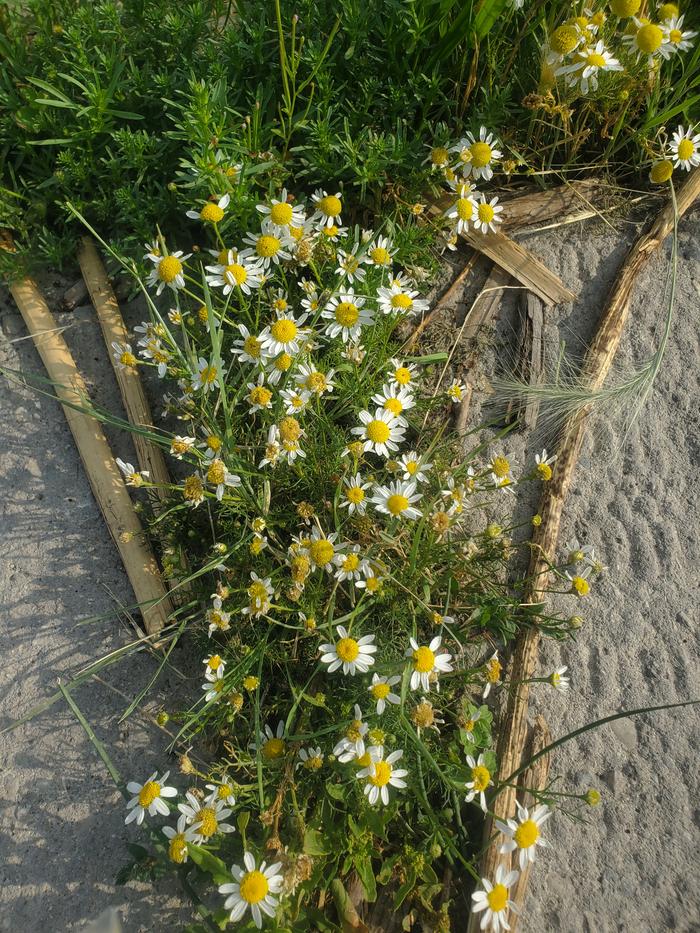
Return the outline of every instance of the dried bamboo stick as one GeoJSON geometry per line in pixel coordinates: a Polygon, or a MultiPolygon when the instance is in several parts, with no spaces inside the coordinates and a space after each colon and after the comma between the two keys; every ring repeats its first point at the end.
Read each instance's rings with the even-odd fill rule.
{"type": "Polygon", "coordinates": [[[147,632],[152,635],[164,626],[172,609],[153,554],[145,537],[120,471],[117,466],[99,422],[87,414],[69,406],[74,405],[82,406],[88,398],[88,391],[52,314],[33,280],[26,278],[11,284],[10,289],[53,384],[57,397],[64,402],[63,409],[84,465],[90,485],[117,547],[141,610],[147,632]]]}
{"type": "MultiPolygon", "coordinates": [[[[601,318],[596,335],[584,362],[583,373],[591,390],[595,391],[603,385],[619,345],[623,329],[629,315],[632,288],[639,272],[673,229],[675,221],[674,205],[670,201],[659,214],[650,229],[639,237],[627,255],[610,294],[601,318]]],[[[534,531],[532,552],[524,601],[540,602],[548,584],[550,563],[554,560],[564,502],[571,483],[583,440],[588,408],[569,419],[563,433],[553,478],[545,487],[539,511],[542,516],[542,524],[534,531]]],[[[526,738],[529,691],[527,680],[533,676],[536,668],[540,633],[535,629],[530,629],[517,640],[509,680],[519,687],[510,691],[504,721],[505,726],[498,743],[499,781],[503,781],[519,767],[526,738]]],[[[700,172],[694,172],[679,191],[677,198],[677,213],[680,218],[700,195],[700,172]]],[[[499,856],[497,842],[491,842],[481,862],[481,876],[492,878],[499,863],[510,868],[511,856],[499,856]]],[[[515,790],[506,786],[493,800],[493,811],[497,818],[504,819],[511,816],[514,810],[515,790]]],[[[489,839],[492,833],[492,820],[486,819],[485,838],[489,839]]]]}
{"type": "MultiPolygon", "coordinates": [[[[123,401],[128,420],[134,426],[148,428],[152,427],[152,417],[137,368],[121,368],[114,359],[112,343],[126,344],[129,340],[128,333],[120,311],[118,303],[93,240],[86,236],[82,240],[78,255],[79,265],[92,302],[95,307],[123,401]]],[[[161,499],[167,495],[167,487],[171,481],[161,448],[141,434],[135,432],[132,436],[140,469],[148,472],[151,482],[158,484],[153,491],[161,499]]]]}

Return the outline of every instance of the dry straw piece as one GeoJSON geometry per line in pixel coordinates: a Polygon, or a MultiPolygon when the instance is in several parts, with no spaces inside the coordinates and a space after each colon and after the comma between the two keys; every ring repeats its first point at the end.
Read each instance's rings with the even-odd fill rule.
{"type": "MultiPolygon", "coordinates": [[[[692,205],[700,195],[700,172],[694,172],[679,191],[676,206],[670,201],[662,210],[649,230],[636,241],[625,260],[609,297],[595,337],[584,362],[583,375],[589,388],[594,391],[602,386],[611,368],[630,309],[631,292],[638,273],[671,232],[676,222],[692,205]]],[[[540,603],[548,584],[550,563],[554,559],[559,533],[562,511],[582,445],[589,407],[569,418],[563,432],[553,479],[545,486],[539,510],[543,521],[533,534],[532,553],[524,601],[540,603]]],[[[509,680],[519,687],[511,690],[498,745],[499,781],[504,781],[521,766],[528,728],[527,719],[529,692],[528,680],[536,671],[540,633],[532,627],[520,637],[515,648],[509,680]]],[[[493,839],[485,850],[480,869],[482,877],[493,878],[498,864],[510,869],[511,855],[499,855],[499,840],[493,839]]],[[[511,817],[515,809],[516,789],[508,785],[493,800],[493,812],[498,820],[511,817]]],[[[485,839],[490,841],[493,831],[492,819],[486,819],[485,839]]],[[[468,930],[474,930],[479,926],[471,919],[468,930]]]]}
{"type": "Polygon", "coordinates": [[[156,633],[166,624],[172,608],[154,556],[135,511],[129,494],[99,422],[88,414],[75,409],[84,406],[89,398],[87,388],[54,317],[33,280],[26,278],[11,284],[10,289],[47,371],[58,399],[63,402],[63,409],[85,468],[91,488],[117,547],[141,610],[148,635],[156,633]]]}

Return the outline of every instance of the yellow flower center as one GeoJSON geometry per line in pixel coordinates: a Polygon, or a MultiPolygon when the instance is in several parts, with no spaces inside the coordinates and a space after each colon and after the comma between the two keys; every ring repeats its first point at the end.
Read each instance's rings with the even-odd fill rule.
{"type": "Polygon", "coordinates": [[[222,662],[221,656],[217,655],[212,655],[207,663],[209,668],[213,671],[217,669],[222,662]]]}
{"type": "Polygon", "coordinates": [[[471,776],[474,790],[478,793],[485,791],[489,785],[491,777],[489,770],[484,765],[476,765],[471,770],[471,776]]]}
{"type": "Polygon", "coordinates": [[[264,874],[258,870],[254,870],[245,873],[240,882],[240,895],[243,900],[250,904],[256,904],[265,898],[269,890],[269,884],[264,874]]]}
{"type": "Polygon", "coordinates": [[[428,646],[422,646],[413,652],[414,666],[416,671],[420,673],[427,673],[433,670],[435,659],[435,654],[428,646]]]}
{"type": "Polygon", "coordinates": [[[580,596],[586,596],[590,590],[590,586],[584,577],[574,576],[571,581],[573,590],[580,596]]]}
{"type": "Polygon", "coordinates": [[[561,55],[565,55],[572,51],[577,45],[579,40],[579,33],[576,27],[567,25],[562,25],[554,31],[550,38],[550,45],[553,51],[561,55]]]}
{"type": "Polygon", "coordinates": [[[528,848],[535,844],[540,835],[539,828],[534,820],[528,819],[520,824],[516,830],[513,837],[518,847],[523,849],[528,848]]]}
{"type": "Polygon", "coordinates": [[[366,581],[366,589],[368,593],[375,593],[379,590],[381,586],[381,582],[379,578],[375,577],[368,577],[366,581]]]}
{"type": "Polygon", "coordinates": [[[471,200],[467,198],[460,198],[456,203],[456,209],[459,220],[467,221],[471,219],[473,215],[473,204],[471,200]]]}
{"type": "Polygon", "coordinates": [[[292,441],[296,440],[300,437],[302,429],[297,419],[291,416],[287,416],[279,423],[280,436],[285,441],[292,441]]]}
{"type": "Polygon", "coordinates": [[[301,239],[304,232],[303,227],[290,226],[289,232],[292,238],[297,241],[301,239]]]}
{"type": "Polygon", "coordinates": [[[342,638],[336,645],[336,652],[339,658],[345,662],[354,662],[360,653],[360,648],[358,642],[354,639],[348,637],[346,638],[342,638]]]}
{"type": "Polygon", "coordinates": [[[187,853],[187,844],[184,837],[184,834],[178,834],[173,836],[169,844],[169,858],[174,862],[178,864],[184,863],[187,853]]]}
{"type": "Polygon", "coordinates": [[[333,195],[329,195],[322,198],[318,203],[318,209],[328,217],[336,217],[341,214],[342,207],[340,199],[333,195]]]}
{"type": "Polygon", "coordinates": [[[638,31],[636,37],[636,41],[638,46],[641,51],[651,54],[659,48],[663,41],[663,32],[659,26],[650,23],[641,27],[638,31]]]}
{"type": "Polygon", "coordinates": [[[248,588],[247,592],[253,602],[259,604],[266,602],[268,599],[268,592],[264,584],[260,581],[254,581],[248,588]]]}
{"type": "Polygon", "coordinates": [[[359,557],[355,554],[350,554],[345,558],[342,566],[344,571],[349,572],[354,572],[358,568],[360,561],[359,557]]]}
{"type": "Polygon", "coordinates": [[[251,691],[257,688],[259,684],[259,679],[256,677],[251,675],[246,677],[243,681],[243,685],[245,689],[251,691]]]}
{"type": "Polygon", "coordinates": [[[274,363],[275,369],[281,372],[286,372],[291,367],[293,360],[292,356],[284,351],[275,359],[274,363]]]}
{"type": "Polygon", "coordinates": [[[412,298],[406,294],[400,292],[400,293],[393,295],[391,299],[391,303],[392,307],[402,310],[407,310],[411,308],[413,304],[412,298]]]}
{"type": "Polygon", "coordinates": [[[315,771],[320,770],[323,764],[323,759],[319,756],[312,756],[305,761],[305,766],[308,770],[315,771]]]}
{"type": "Polygon", "coordinates": [[[358,504],[363,501],[365,497],[365,493],[361,486],[355,486],[347,488],[346,497],[352,504],[358,504]]]}
{"type": "Polygon", "coordinates": [[[379,761],[374,763],[374,773],[367,778],[371,784],[378,787],[386,786],[390,781],[392,770],[391,765],[384,761],[379,761]]]}
{"type": "Polygon", "coordinates": [[[679,7],[673,3],[664,3],[659,8],[659,17],[661,21],[665,21],[679,15],[679,7]]]}
{"type": "Polygon", "coordinates": [[[588,65],[598,68],[605,67],[606,63],[605,57],[601,54],[594,52],[588,54],[586,61],[588,65]]]}
{"type": "Polygon", "coordinates": [[[398,367],[394,373],[394,377],[397,383],[401,385],[406,385],[410,383],[411,378],[411,374],[410,370],[406,367],[398,367]]]}
{"type": "Polygon", "coordinates": [[[270,760],[274,760],[280,758],[284,754],[285,746],[284,741],[276,736],[267,740],[262,747],[262,754],[265,759],[270,760]]]}
{"type": "Polygon", "coordinates": [[[378,700],[381,699],[386,699],[390,692],[390,686],[386,683],[377,683],[371,687],[371,692],[373,697],[378,700]]]}
{"type": "Polygon", "coordinates": [[[485,223],[489,223],[493,220],[495,213],[493,208],[490,204],[484,203],[480,203],[478,207],[478,215],[480,220],[485,223]]]}
{"type": "Polygon", "coordinates": [[[150,781],[144,785],[139,793],[138,798],[139,803],[144,809],[149,807],[160,795],[161,790],[161,786],[158,782],[150,781]]]}
{"type": "Polygon", "coordinates": [[[356,323],[359,317],[359,309],[353,302],[341,301],[337,306],[335,310],[335,318],[338,323],[345,327],[351,327],[356,323]]]}
{"type": "Polygon", "coordinates": [[[434,166],[443,167],[449,160],[449,151],[444,147],[434,147],[431,152],[431,160],[434,166]]]}
{"type": "Polygon", "coordinates": [[[338,228],[335,224],[324,227],[323,233],[327,238],[332,239],[336,237],[338,233],[338,228]]]}
{"type": "Polygon", "coordinates": [[[537,471],[544,482],[551,480],[552,476],[552,470],[550,465],[546,463],[541,463],[537,465],[537,471]]]}
{"type": "Polygon", "coordinates": [[[614,14],[621,18],[625,18],[633,16],[639,11],[641,4],[641,0],[611,0],[611,8],[614,14]]]}
{"type": "Polygon", "coordinates": [[[508,889],[502,884],[495,884],[490,892],[487,893],[487,901],[490,908],[494,913],[499,913],[506,909],[508,901],[508,889]]]}
{"type": "Polygon", "coordinates": [[[330,562],[334,556],[335,550],[332,542],[326,539],[319,539],[311,542],[308,548],[310,558],[316,566],[324,566],[330,562]]]}
{"type": "Polygon", "coordinates": [[[685,138],[678,143],[677,151],[679,160],[684,161],[690,159],[695,152],[695,146],[691,139],[685,138]]]}
{"type": "Polygon", "coordinates": [[[208,203],[200,210],[200,219],[205,222],[218,223],[224,216],[224,210],[216,204],[208,203]]]}
{"type": "Polygon", "coordinates": [[[217,377],[217,368],[214,366],[206,366],[200,371],[200,376],[202,383],[209,384],[213,384],[217,377]]]}
{"type": "Polygon", "coordinates": [[[250,392],[249,399],[250,403],[262,407],[267,407],[272,397],[272,394],[270,390],[263,386],[257,386],[250,392]]]}
{"type": "Polygon", "coordinates": [[[383,407],[395,415],[400,415],[403,410],[403,405],[401,401],[397,398],[390,398],[385,400],[383,407]]]}
{"type": "Polygon", "coordinates": [[[322,393],[327,388],[327,381],[325,375],[319,372],[314,372],[309,374],[306,380],[306,387],[315,392],[322,393]]]}
{"type": "Polygon", "coordinates": [[[271,327],[271,334],[279,343],[288,343],[294,340],[298,332],[298,328],[296,324],[293,320],[283,318],[276,321],[271,327]]]}
{"type": "Polygon", "coordinates": [[[376,247],[370,250],[369,256],[376,265],[389,265],[391,262],[391,256],[388,250],[382,247],[376,247]]]}
{"type": "Polygon", "coordinates": [[[199,812],[197,816],[197,825],[198,833],[207,838],[215,835],[218,829],[218,821],[214,809],[210,807],[204,807],[199,812]]]}
{"type": "Polygon", "coordinates": [[[253,358],[259,358],[261,351],[261,343],[255,336],[248,336],[244,341],[243,348],[247,355],[253,358]]]}
{"type": "Polygon", "coordinates": [[[497,683],[500,678],[502,668],[499,659],[491,659],[487,666],[487,680],[491,683],[497,683]]]}
{"type": "Polygon", "coordinates": [[[510,473],[510,465],[507,458],[500,456],[493,459],[491,466],[493,473],[499,478],[504,478],[510,473]]]}
{"type": "Polygon", "coordinates": [[[681,30],[677,29],[672,29],[669,33],[669,40],[674,44],[680,44],[683,38],[683,34],[681,30]]]}
{"type": "Polygon", "coordinates": [[[390,427],[385,421],[378,419],[369,422],[366,426],[366,435],[368,439],[374,443],[384,443],[390,438],[390,427]]]}
{"type": "Polygon", "coordinates": [[[132,367],[136,366],[137,362],[136,358],[130,351],[125,351],[120,354],[119,360],[122,365],[132,367]]]}
{"type": "Polygon", "coordinates": [[[264,234],[258,238],[256,245],[256,251],[258,256],[265,258],[270,258],[276,255],[281,246],[280,240],[275,236],[268,234],[264,234]]]}
{"type": "Polygon", "coordinates": [[[291,205],[286,203],[278,203],[273,205],[270,211],[270,218],[273,223],[279,226],[285,226],[289,224],[292,219],[292,214],[293,214],[291,205]]]}
{"type": "Polygon", "coordinates": [[[666,182],[671,178],[673,171],[673,163],[669,160],[661,160],[654,164],[650,172],[650,179],[653,184],[660,184],[666,182]]]}
{"type": "Polygon", "coordinates": [[[203,494],[203,486],[199,477],[195,475],[187,477],[184,484],[183,495],[186,500],[195,501],[202,498],[203,494]]]}
{"type": "Polygon", "coordinates": [[[234,263],[226,266],[225,275],[239,286],[245,283],[248,277],[248,273],[244,266],[238,263],[234,263]]]}
{"type": "Polygon", "coordinates": [[[207,480],[214,485],[219,485],[224,483],[225,479],[225,470],[224,463],[220,460],[217,459],[212,462],[207,472],[207,480]]]}
{"type": "Polygon", "coordinates": [[[368,767],[371,763],[371,758],[370,753],[366,751],[363,755],[358,757],[355,761],[356,766],[360,768],[364,768],[368,767]]]}
{"type": "Polygon", "coordinates": [[[227,784],[223,784],[218,788],[217,795],[219,799],[226,800],[230,795],[231,797],[232,790],[231,786],[227,784]]]}
{"type": "Polygon", "coordinates": [[[409,501],[406,496],[399,494],[393,494],[387,498],[387,508],[391,515],[398,516],[409,507],[409,501]]]}
{"type": "Polygon", "coordinates": [[[418,468],[418,462],[414,461],[407,461],[405,464],[405,468],[409,475],[413,476],[417,472],[418,468]]]}
{"type": "Polygon", "coordinates": [[[470,148],[471,158],[472,165],[476,167],[485,167],[491,161],[492,153],[491,146],[485,142],[479,141],[472,144],[470,148]]]}
{"type": "Polygon", "coordinates": [[[160,260],[157,268],[158,276],[161,280],[167,284],[173,282],[182,271],[182,263],[176,256],[167,256],[160,260]]]}

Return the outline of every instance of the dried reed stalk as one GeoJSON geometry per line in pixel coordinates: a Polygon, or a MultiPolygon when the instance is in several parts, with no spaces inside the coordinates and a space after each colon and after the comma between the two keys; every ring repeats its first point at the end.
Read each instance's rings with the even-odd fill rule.
{"type": "Polygon", "coordinates": [[[64,404],[63,409],[85,468],[91,488],[119,552],[141,610],[148,635],[156,633],[165,625],[172,608],[155,559],[100,424],[89,415],[70,406],[84,406],[89,397],[86,385],[61,334],[56,322],[33,279],[26,278],[11,284],[10,289],[53,384],[57,396],[64,404]]]}
{"type": "MultiPolygon", "coordinates": [[[[604,309],[595,337],[584,362],[583,374],[591,390],[598,390],[604,383],[619,345],[623,329],[629,315],[632,288],[640,271],[674,228],[676,212],[670,201],[659,214],[649,230],[638,238],[625,259],[604,309]]],[[[534,531],[532,552],[524,601],[540,602],[548,585],[550,564],[554,560],[564,501],[569,490],[582,444],[589,409],[585,409],[568,420],[563,432],[554,476],[544,489],[539,511],[543,523],[534,531]]],[[[517,640],[509,680],[519,687],[510,691],[502,730],[498,741],[499,781],[503,781],[520,766],[526,739],[529,692],[528,680],[536,670],[540,633],[532,627],[517,640]]],[[[677,214],[680,218],[700,195],[700,172],[694,172],[679,191],[677,198],[677,214]]],[[[480,875],[492,878],[499,863],[510,869],[511,855],[500,856],[494,839],[487,848],[481,862],[480,875]]],[[[513,815],[516,789],[505,786],[492,803],[496,818],[505,819],[513,815]]],[[[492,819],[486,819],[485,839],[492,836],[492,819]]]]}
{"type": "MultiPolygon", "coordinates": [[[[137,368],[120,368],[113,355],[112,342],[124,344],[129,342],[128,333],[115,295],[93,240],[89,237],[83,237],[78,254],[78,262],[92,302],[95,307],[123,401],[128,420],[132,425],[148,429],[152,427],[152,417],[137,368]]],[[[148,472],[151,481],[159,485],[153,490],[161,500],[167,496],[167,487],[171,481],[161,448],[140,433],[132,433],[133,440],[140,469],[148,472]]]]}

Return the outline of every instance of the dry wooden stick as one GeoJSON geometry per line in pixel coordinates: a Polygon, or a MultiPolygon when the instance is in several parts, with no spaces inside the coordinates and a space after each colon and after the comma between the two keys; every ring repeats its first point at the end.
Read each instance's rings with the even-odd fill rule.
{"type": "Polygon", "coordinates": [[[35,282],[27,278],[11,284],[10,289],[53,384],[57,397],[64,402],[63,409],[84,465],[90,485],[117,547],[141,610],[147,632],[153,635],[165,625],[172,608],[154,556],[148,543],[119,469],[116,464],[99,422],[89,415],[70,406],[84,406],[89,393],[54,319],[35,282]]]}
{"type": "MultiPolygon", "coordinates": [[[[519,379],[533,387],[541,382],[544,363],[544,323],[545,307],[541,300],[531,292],[523,291],[519,302],[520,322],[520,336],[517,354],[517,371],[519,379]]],[[[539,400],[534,396],[529,396],[524,404],[516,404],[509,402],[506,418],[509,422],[519,417],[522,429],[531,430],[536,425],[539,408],[539,400]]]]}
{"type": "MultiPolygon", "coordinates": [[[[78,260],[84,280],[97,313],[106,345],[115,373],[128,419],[133,426],[148,428],[152,427],[152,418],[149,405],[145,396],[138,371],[135,367],[122,368],[116,363],[113,352],[112,343],[126,344],[129,339],[116,297],[109,282],[104,266],[98,254],[93,240],[89,237],[83,237],[78,255],[78,260]]],[[[134,432],[133,440],[140,469],[148,472],[151,482],[158,484],[154,490],[161,500],[167,495],[167,487],[171,481],[161,448],[143,435],[134,432]]]]}
{"type": "MultiPolygon", "coordinates": [[[[596,335],[584,362],[583,375],[592,391],[598,390],[605,381],[620,343],[622,331],[629,315],[632,289],[638,273],[675,227],[676,213],[673,203],[669,202],[646,233],[640,236],[628,253],[607,301],[596,335]]],[[[539,510],[543,521],[533,534],[531,559],[524,597],[526,602],[540,602],[549,582],[549,567],[554,560],[563,507],[582,445],[589,407],[570,418],[564,429],[553,478],[545,487],[539,510]]],[[[499,782],[505,781],[520,765],[526,738],[529,691],[528,681],[536,670],[540,632],[532,627],[517,640],[509,680],[518,686],[509,693],[503,731],[498,742],[499,782]]],[[[677,195],[677,215],[682,216],[700,195],[700,171],[692,174],[677,195]]],[[[481,863],[481,875],[492,879],[499,864],[510,867],[512,857],[498,855],[498,844],[495,840],[488,846],[481,863]]],[[[513,815],[516,790],[505,786],[492,801],[495,818],[505,819],[513,815]]],[[[487,818],[485,830],[487,840],[492,835],[492,821],[487,818]]]]}

